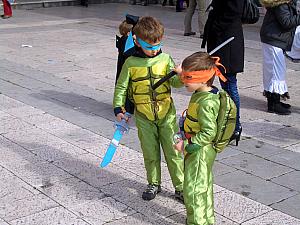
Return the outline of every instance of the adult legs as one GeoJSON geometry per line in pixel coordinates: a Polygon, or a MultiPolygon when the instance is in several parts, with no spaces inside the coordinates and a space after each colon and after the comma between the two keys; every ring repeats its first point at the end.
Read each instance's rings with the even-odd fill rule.
{"type": "Polygon", "coordinates": [[[189,6],[186,13],[184,21],[185,30],[184,33],[187,34],[192,32],[192,28],[191,23],[192,23],[192,19],[196,6],[197,5],[196,0],[190,0],[189,2],[189,6]]]}
{"type": "Polygon", "coordinates": [[[200,35],[204,33],[204,27],[207,19],[207,15],[206,10],[207,6],[206,1],[208,0],[197,0],[198,8],[199,8],[198,15],[198,23],[200,35]]]}
{"type": "Polygon", "coordinates": [[[284,104],[280,102],[280,95],[288,92],[288,90],[285,78],[286,72],[286,65],[283,51],[282,49],[268,44],[262,43],[263,61],[263,84],[267,99],[268,103],[268,111],[276,113],[282,115],[287,115],[291,113],[287,106],[289,104],[284,104]]]}
{"type": "Polygon", "coordinates": [[[235,132],[239,132],[241,131],[240,114],[240,99],[238,90],[237,83],[236,73],[226,73],[225,76],[227,79],[226,83],[221,80],[220,81],[222,87],[229,95],[235,103],[235,104],[237,108],[237,118],[235,132]]]}

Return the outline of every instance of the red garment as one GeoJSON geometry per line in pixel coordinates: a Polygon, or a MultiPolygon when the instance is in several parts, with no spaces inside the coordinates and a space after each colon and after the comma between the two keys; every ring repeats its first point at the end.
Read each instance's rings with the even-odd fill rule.
{"type": "Polygon", "coordinates": [[[4,14],[6,16],[12,16],[12,9],[10,3],[9,4],[8,0],[2,0],[3,4],[4,14]]]}

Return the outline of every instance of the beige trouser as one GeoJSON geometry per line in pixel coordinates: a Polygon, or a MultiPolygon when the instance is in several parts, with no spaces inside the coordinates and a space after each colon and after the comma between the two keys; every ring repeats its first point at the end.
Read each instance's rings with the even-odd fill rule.
{"type": "Polygon", "coordinates": [[[210,0],[190,0],[189,2],[189,6],[186,13],[184,22],[185,30],[184,32],[187,33],[191,32],[192,30],[191,24],[193,15],[197,5],[199,10],[198,13],[198,20],[199,30],[200,34],[203,34],[204,28],[205,23],[207,19],[207,13],[205,12],[210,2],[210,0]]]}

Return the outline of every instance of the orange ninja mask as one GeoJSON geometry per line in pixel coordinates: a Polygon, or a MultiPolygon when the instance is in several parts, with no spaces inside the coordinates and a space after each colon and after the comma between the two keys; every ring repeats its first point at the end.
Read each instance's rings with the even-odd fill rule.
{"type": "Polygon", "coordinates": [[[218,66],[219,66],[223,67],[225,71],[226,71],[225,67],[220,63],[219,62],[220,58],[218,57],[213,57],[211,58],[215,59],[215,64],[216,66],[209,70],[190,71],[182,71],[181,76],[182,77],[180,77],[183,83],[205,83],[209,80],[214,76],[218,76],[222,81],[226,82],[227,80],[220,71],[217,67],[218,66]]]}

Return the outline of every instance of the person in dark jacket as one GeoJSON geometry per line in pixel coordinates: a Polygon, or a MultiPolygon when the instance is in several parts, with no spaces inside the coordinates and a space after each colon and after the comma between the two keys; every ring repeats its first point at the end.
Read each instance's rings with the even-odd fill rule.
{"type": "Polygon", "coordinates": [[[209,10],[210,10],[204,31],[204,38],[201,47],[204,48],[207,41],[207,51],[209,52],[222,43],[231,37],[235,39],[213,54],[221,59],[220,63],[224,65],[226,69],[225,76],[228,80],[226,82],[220,81],[222,87],[230,96],[235,103],[237,108],[237,119],[235,131],[231,139],[236,141],[237,146],[241,135],[242,129],[240,121],[240,99],[237,84],[237,73],[243,72],[244,68],[244,39],[241,19],[243,10],[244,1],[238,0],[213,0],[209,10]]]}
{"type": "MultiPolygon", "coordinates": [[[[296,6],[297,0],[280,0],[276,1],[268,0],[261,0],[262,5],[266,7],[267,11],[260,31],[260,36],[262,44],[263,62],[263,80],[264,92],[267,98],[268,113],[269,112],[275,113],[281,115],[287,115],[291,114],[290,105],[280,102],[280,95],[288,93],[288,90],[285,78],[286,72],[286,64],[284,56],[284,51],[291,51],[291,49],[296,40],[294,42],[295,33],[297,28],[300,24],[300,16],[297,12],[296,6]]],[[[299,39],[300,35],[297,35],[297,39],[299,39]]]]}

